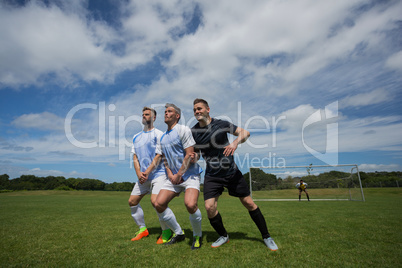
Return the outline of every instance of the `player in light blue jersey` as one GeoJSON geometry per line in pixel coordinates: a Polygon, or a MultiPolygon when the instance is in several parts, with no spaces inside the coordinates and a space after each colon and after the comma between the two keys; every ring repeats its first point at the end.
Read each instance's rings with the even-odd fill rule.
{"type": "MultiPolygon", "coordinates": [[[[131,210],[131,214],[135,222],[139,226],[140,230],[136,234],[132,241],[137,241],[149,235],[148,229],[146,227],[144,219],[144,213],[140,204],[141,199],[147,194],[151,193],[151,202],[154,207],[155,205],[157,195],[167,179],[165,167],[160,160],[162,156],[155,154],[158,141],[161,137],[163,132],[153,127],[153,123],[156,118],[156,112],[154,109],[147,107],[143,107],[142,122],[144,126],[144,130],[133,136],[133,143],[132,147],[133,161],[134,166],[138,180],[133,189],[129,199],[129,203],[131,210]]],[[[162,234],[157,241],[157,244],[162,244],[167,242],[171,238],[172,233],[168,226],[161,221],[162,234]]],[[[166,209],[173,214],[169,208],[166,209]]]]}
{"type": "Polygon", "coordinates": [[[168,128],[161,138],[157,148],[156,153],[162,155],[165,165],[168,178],[158,195],[155,206],[161,221],[166,223],[168,227],[174,231],[172,238],[166,243],[168,245],[183,241],[185,237],[184,233],[174,216],[167,212],[167,208],[168,204],[172,199],[183,191],[185,191],[184,202],[187,209],[190,215],[190,220],[193,230],[193,240],[192,249],[199,249],[202,244],[202,233],[201,224],[202,216],[197,204],[200,188],[200,174],[202,171],[201,167],[196,163],[191,163],[191,155],[193,155],[195,142],[192,136],[190,128],[178,124],[181,112],[179,108],[173,104],[166,104],[165,117],[165,122],[168,128]]]}

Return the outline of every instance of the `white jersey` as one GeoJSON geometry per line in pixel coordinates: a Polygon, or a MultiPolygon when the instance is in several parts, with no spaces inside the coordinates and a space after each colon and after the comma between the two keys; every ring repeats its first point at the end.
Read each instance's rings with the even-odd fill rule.
{"type": "MultiPolygon", "coordinates": [[[[155,128],[151,130],[146,132],[142,131],[133,136],[132,154],[137,156],[140,166],[141,173],[146,171],[146,170],[152,162],[156,154],[156,149],[158,141],[163,134],[163,132],[155,128]]],[[[165,168],[161,160],[157,167],[149,174],[148,179],[149,180],[156,178],[165,174],[165,168]]]]}
{"type": "MultiPolygon", "coordinates": [[[[195,145],[195,142],[189,127],[182,125],[176,124],[171,130],[164,133],[161,138],[158,145],[156,153],[159,154],[164,154],[168,164],[173,174],[176,174],[182,166],[185,155],[185,149],[195,145]]],[[[198,175],[203,172],[201,168],[196,162],[195,164],[191,164],[183,176],[183,180],[187,180],[189,176],[194,175],[198,175]]]]}
{"type": "Polygon", "coordinates": [[[306,187],[307,189],[307,183],[303,182],[301,185],[301,183],[297,183],[296,186],[296,188],[301,188],[303,191],[306,187]]]}

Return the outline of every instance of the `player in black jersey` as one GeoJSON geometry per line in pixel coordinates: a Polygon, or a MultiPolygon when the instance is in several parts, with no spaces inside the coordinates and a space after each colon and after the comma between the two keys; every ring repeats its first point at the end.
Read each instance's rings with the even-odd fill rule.
{"type": "Polygon", "coordinates": [[[241,202],[247,210],[261,233],[265,244],[273,251],[279,249],[269,234],[265,219],[260,210],[251,197],[248,185],[241,172],[236,166],[233,155],[238,145],[246,141],[251,133],[227,121],[211,118],[209,114],[210,110],[208,103],[202,99],[194,99],[194,115],[198,122],[192,129],[193,136],[196,143],[195,150],[199,154],[193,154],[194,161],[197,161],[201,154],[206,162],[206,168],[204,182],[204,196],[205,206],[209,220],[212,226],[220,236],[212,245],[212,247],[218,247],[230,241],[223,223],[221,216],[217,209],[217,202],[225,187],[229,190],[229,195],[239,198],[241,202]],[[228,133],[237,136],[233,142],[229,144],[228,133]]]}

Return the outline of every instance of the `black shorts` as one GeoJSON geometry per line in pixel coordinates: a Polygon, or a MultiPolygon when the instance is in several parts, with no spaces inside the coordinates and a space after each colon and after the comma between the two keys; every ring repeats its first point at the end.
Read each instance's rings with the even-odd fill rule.
{"type": "Polygon", "coordinates": [[[221,195],[225,186],[228,190],[230,195],[236,197],[245,197],[250,195],[249,187],[241,172],[238,169],[234,174],[224,177],[217,177],[205,176],[204,181],[204,189],[203,187],[204,200],[207,200],[211,198],[217,197],[221,195]]]}

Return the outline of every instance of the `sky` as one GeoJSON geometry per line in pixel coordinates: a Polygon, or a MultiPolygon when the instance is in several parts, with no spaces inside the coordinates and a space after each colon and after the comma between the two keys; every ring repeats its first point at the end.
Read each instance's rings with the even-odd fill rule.
{"type": "Polygon", "coordinates": [[[192,111],[194,98],[203,98],[209,102],[212,117],[227,120],[251,132],[251,137],[236,150],[235,158],[241,171],[247,172],[250,167],[269,166],[273,167],[317,165],[357,164],[360,171],[402,171],[402,1],[373,1],[345,0],[333,1],[291,0],[241,1],[237,0],[209,1],[186,1],[48,0],[44,1],[2,0],[0,6],[0,173],[15,178],[25,174],[99,179],[108,182],[137,181],[130,156],[133,135],[142,131],[141,116],[143,106],[153,107],[157,112],[156,127],[165,132],[167,128],[163,116],[165,103],[174,103],[182,109],[182,117],[179,123],[192,127],[196,122],[192,111]]]}

